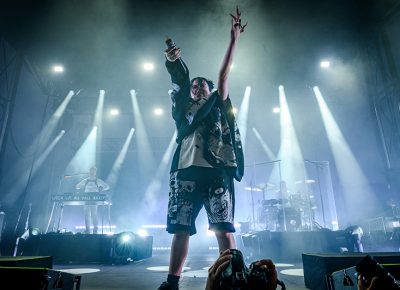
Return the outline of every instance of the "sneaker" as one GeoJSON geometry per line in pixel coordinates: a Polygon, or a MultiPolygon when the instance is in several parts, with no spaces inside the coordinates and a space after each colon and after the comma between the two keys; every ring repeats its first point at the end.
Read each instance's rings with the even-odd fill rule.
{"type": "Polygon", "coordinates": [[[173,288],[172,285],[171,285],[166,281],[164,281],[159,287],[157,290],[179,290],[179,287],[173,288]]]}

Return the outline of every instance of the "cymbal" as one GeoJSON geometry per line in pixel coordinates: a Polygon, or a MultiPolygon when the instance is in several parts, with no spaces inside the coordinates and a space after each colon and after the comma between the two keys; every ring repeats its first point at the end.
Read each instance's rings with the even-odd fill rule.
{"type": "Polygon", "coordinates": [[[272,206],[280,203],[279,200],[275,199],[267,199],[269,200],[265,200],[261,203],[264,205],[272,206]]]}
{"type": "Polygon", "coordinates": [[[271,189],[275,187],[275,185],[271,183],[260,183],[258,187],[262,189],[271,189]]]}
{"type": "Polygon", "coordinates": [[[308,180],[300,180],[295,182],[295,184],[299,184],[303,183],[308,184],[315,183],[315,180],[311,179],[306,179],[308,180]]]}
{"type": "Polygon", "coordinates": [[[261,192],[262,190],[262,189],[255,187],[244,187],[245,190],[250,191],[257,191],[261,192]]]}

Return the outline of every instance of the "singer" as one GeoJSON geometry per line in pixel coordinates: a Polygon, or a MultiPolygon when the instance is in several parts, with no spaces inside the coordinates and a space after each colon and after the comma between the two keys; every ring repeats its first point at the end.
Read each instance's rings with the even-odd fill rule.
{"type": "Polygon", "coordinates": [[[195,221],[203,205],[207,213],[210,230],[214,231],[218,242],[220,252],[237,247],[233,234],[234,230],[234,208],[235,204],[234,187],[234,179],[240,181],[244,172],[244,160],[240,134],[236,123],[228,90],[228,78],[236,46],[240,37],[246,26],[241,24],[241,13],[237,8],[236,15],[232,15],[231,34],[229,43],[219,71],[217,87],[215,90],[213,82],[204,77],[196,77],[190,80],[188,68],[181,58],[181,51],[170,38],[166,40],[167,48],[165,52],[167,70],[171,76],[172,88],[170,95],[172,102],[172,114],[178,134],[177,139],[177,147],[171,165],[169,198],[167,218],[167,231],[173,235],[168,276],[158,289],[161,290],[170,289],[174,290],[179,289],[179,281],[183,266],[188,253],[189,237],[196,233],[195,221]]]}

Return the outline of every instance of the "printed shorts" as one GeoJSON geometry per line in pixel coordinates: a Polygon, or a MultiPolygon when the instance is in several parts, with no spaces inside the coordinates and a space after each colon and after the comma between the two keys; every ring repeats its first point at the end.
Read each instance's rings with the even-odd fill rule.
{"type": "Polygon", "coordinates": [[[233,178],[221,170],[205,168],[196,168],[195,173],[192,170],[190,174],[186,174],[184,170],[170,173],[170,185],[168,209],[167,224],[167,232],[172,233],[182,231],[187,232],[191,235],[196,233],[195,221],[203,205],[207,213],[210,230],[214,230],[226,232],[235,232],[234,223],[234,183],[233,178]]]}

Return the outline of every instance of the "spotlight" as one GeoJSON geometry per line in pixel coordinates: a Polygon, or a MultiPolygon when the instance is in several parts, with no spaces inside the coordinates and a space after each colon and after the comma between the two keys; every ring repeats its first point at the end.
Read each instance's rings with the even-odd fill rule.
{"type": "Polygon", "coordinates": [[[145,237],[149,235],[147,231],[144,229],[139,229],[138,231],[138,235],[141,237],[145,237]]]}
{"type": "Polygon", "coordinates": [[[157,224],[153,224],[149,225],[144,225],[140,226],[143,228],[152,229],[165,229],[167,226],[164,224],[160,225],[162,224],[156,225],[157,224]]]}
{"type": "Polygon", "coordinates": [[[132,260],[134,249],[135,237],[132,232],[122,232],[114,236],[112,252],[112,256],[114,263],[119,264],[129,263],[130,262],[134,260],[132,260]]]}
{"type": "Polygon", "coordinates": [[[64,67],[60,65],[54,65],[53,68],[53,72],[58,73],[60,73],[64,71],[64,67]]]}
{"type": "Polygon", "coordinates": [[[237,114],[238,110],[236,107],[233,107],[232,110],[233,114],[237,114]]]}
{"type": "Polygon", "coordinates": [[[154,110],[154,114],[158,116],[163,114],[163,109],[161,108],[155,108],[154,110]]]}
{"type": "Polygon", "coordinates": [[[28,240],[31,236],[35,236],[40,234],[40,230],[37,228],[29,228],[25,230],[25,231],[21,236],[16,239],[16,242],[14,250],[13,256],[22,255],[20,243],[23,243],[28,240]]]}
{"type": "Polygon", "coordinates": [[[121,241],[124,243],[128,243],[131,239],[131,238],[129,234],[125,234],[121,236],[121,241]]]}
{"type": "Polygon", "coordinates": [[[208,229],[206,231],[206,236],[210,236],[208,237],[213,236],[215,235],[215,232],[208,229]]]}
{"type": "Polygon", "coordinates": [[[274,107],[272,111],[273,111],[273,113],[277,114],[281,112],[279,111],[281,111],[279,107],[274,107]]]}
{"type": "Polygon", "coordinates": [[[320,62],[320,67],[323,68],[329,68],[330,66],[330,62],[326,60],[324,60],[320,62]]]}
{"type": "Polygon", "coordinates": [[[146,71],[153,71],[154,69],[154,64],[152,63],[144,63],[143,65],[143,69],[146,71]]]}
{"type": "Polygon", "coordinates": [[[40,230],[37,228],[31,228],[31,235],[34,236],[39,235],[40,234],[40,230]]]}
{"type": "Polygon", "coordinates": [[[115,109],[110,109],[110,114],[111,116],[115,116],[119,115],[119,110],[114,108],[115,109]]]}
{"type": "Polygon", "coordinates": [[[27,240],[29,237],[38,235],[39,233],[40,235],[40,230],[37,228],[30,228],[26,230],[20,238],[24,240],[27,240]]]}

